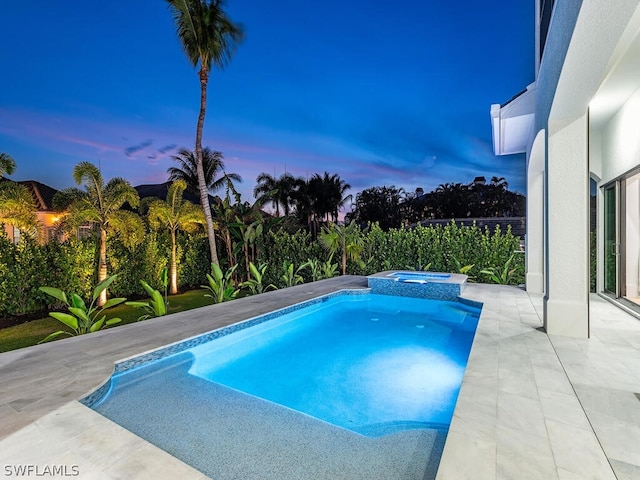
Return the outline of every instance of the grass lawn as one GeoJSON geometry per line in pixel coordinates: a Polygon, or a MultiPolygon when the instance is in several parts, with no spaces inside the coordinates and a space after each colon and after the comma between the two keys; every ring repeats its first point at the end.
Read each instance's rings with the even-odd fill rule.
{"type": "MultiPolygon", "coordinates": [[[[34,345],[53,332],[67,329],[62,323],[50,317],[35,320],[0,330],[0,353],[34,345]]],[[[211,304],[211,299],[204,297],[205,290],[199,289],[168,297],[168,309],[169,313],[173,313],[200,307],[211,304]]],[[[117,317],[122,319],[122,323],[106,328],[116,328],[120,325],[136,322],[139,317],[144,314],[142,310],[121,304],[106,311],[108,318],[117,317]]],[[[65,335],[57,338],[67,338],[65,335]]]]}

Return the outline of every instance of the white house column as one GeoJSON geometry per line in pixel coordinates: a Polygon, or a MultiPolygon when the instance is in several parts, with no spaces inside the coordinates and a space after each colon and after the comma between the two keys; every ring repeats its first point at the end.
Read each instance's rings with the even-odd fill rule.
{"type": "Polygon", "coordinates": [[[544,187],[545,139],[546,133],[543,129],[537,134],[532,146],[527,167],[527,210],[526,215],[527,223],[526,246],[525,250],[526,258],[526,292],[544,294],[544,187]]]}
{"type": "Polygon", "coordinates": [[[547,193],[546,260],[547,283],[546,287],[544,325],[547,333],[582,338],[589,337],[589,308],[588,303],[589,281],[589,181],[588,158],[588,118],[586,113],[570,123],[549,120],[548,153],[546,187],[547,193]]]}

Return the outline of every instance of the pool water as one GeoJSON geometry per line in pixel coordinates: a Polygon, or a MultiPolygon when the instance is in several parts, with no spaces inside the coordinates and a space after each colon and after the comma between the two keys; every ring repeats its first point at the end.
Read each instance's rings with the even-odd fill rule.
{"type": "Polygon", "coordinates": [[[138,424],[136,428],[145,430],[144,422],[158,422],[157,413],[167,408],[180,411],[180,422],[170,421],[167,436],[205,421],[201,406],[212,401],[205,392],[220,395],[220,386],[267,401],[362,435],[376,437],[402,430],[420,428],[446,430],[451,420],[481,309],[460,303],[372,294],[358,295],[339,295],[191,348],[187,350],[113,376],[108,394],[92,408],[128,428],[128,422],[138,424]],[[161,389],[164,395],[161,406],[157,404],[161,389]],[[149,420],[139,421],[149,415],[149,420]]]}
{"type": "Polygon", "coordinates": [[[268,323],[254,333],[249,330],[239,335],[233,335],[192,349],[195,359],[189,370],[191,374],[270,401],[364,435],[375,436],[399,429],[414,428],[445,428],[450,423],[478,318],[478,310],[457,303],[370,294],[366,295],[335,298],[268,323]]]}
{"type": "Polygon", "coordinates": [[[443,273],[421,272],[414,272],[404,271],[402,272],[396,272],[389,275],[397,281],[406,282],[413,282],[422,283],[432,281],[444,281],[450,278],[452,275],[443,273]]]}

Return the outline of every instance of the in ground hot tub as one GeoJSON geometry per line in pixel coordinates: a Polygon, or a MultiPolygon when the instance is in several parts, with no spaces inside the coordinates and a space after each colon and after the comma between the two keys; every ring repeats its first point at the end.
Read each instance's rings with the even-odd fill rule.
{"type": "Polygon", "coordinates": [[[433,272],[405,271],[387,271],[368,276],[368,285],[373,293],[400,296],[453,301],[459,297],[466,286],[467,276],[462,274],[433,272]]]}

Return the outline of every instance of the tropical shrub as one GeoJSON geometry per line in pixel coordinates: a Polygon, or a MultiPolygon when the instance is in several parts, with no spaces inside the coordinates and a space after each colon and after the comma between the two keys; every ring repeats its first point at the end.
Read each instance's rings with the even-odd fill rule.
{"type": "Polygon", "coordinates": [[[294,264],[289,262],[285,261],[282,266],[282,274],[280,278],[282,283],[284,287],[289,287],[304,283],[304,279],[299,273],[309,266],[305,263],[301,265],[296,269],[294,268],[294,264]]]}
{"type": "Polygon", "coordinates": [[[204,296],[212,299],[214,304],[220,303],[234,299],[238,295],[239,291],[235,286],[233,280],[233,275],[238,265],[235,265],[223,273],[219,266],[213,262],[211,265],[211,274],[206,274],[208,284],[200,286],[208,291],[204,296]]]}
{"type": "Polygon", "coordinates": [[[267,263],[256,266],[251,261],[249,264],[249,272],[250,276],[248,280],[242,282],[240,286],[249,290],[252,295],[263,293],[267,291],[278,289],[274,284],[269,284],[265,286],[264,281],[265,272],[268,267],[267,263]]]}
{"type": "MultiPolygon", "coordinates": [[[[519,252],[519,238],[513,235],[510,229],[505,230],[460,226],[452,222],[444,226],[417,227],[412,229],[391,229],[386,233],[374,223],[361,233],[360,263],[347,262],[347,274],[367,275],[391,269],[410,269],[465,273],[477,282],[519,284],[524,282],[524,255],[519,252]]],[[[74,292],[82,298],[89,298],[97,281],[98,242],[95,237],[61,243],[54,241],[41,245],[25,237],[18,246],[13,244],[0,232],[0,317],[30,314],[45,310],[52,299],[36,287],[42,285],[74,292]]],[[[272,285],[284,286],[300,281],[295,279],[297,274],[307,282],[330,277],[338,273],[338,266],[333,256],[305,231],[290,233],[282,229],[264,234],[256,240],[257,248],[259,281],[253,275],[244,287],[248,293],[272,285]],[[285,265],[300,265],[291,277],[281,269],[285,265]]],[[[147,294],[139,279],[146,279],[151,288],[158,289],[162,286],[162,270],[168,267],[171,247],[170,234],[166,232],[148,232],[141,243],[128,247],[115,236],[109,239],[109,269],[119,277],[109,286],[112,296],[122,297],[143,296],[147,294]]],[[[206,284],[211,262],[206,235],[178,232],[176,258],[179,275],[179,289],[196,288],[206,284]]],[[[228,259],[222,258],[222,265],[228,265],[228,259]]],[[[244,270],[244,261],[237,269],[244,270]]],[[[592,255],[595,250],[595,241],[592,245],[592,255]]]]}
{"type": "Polygon", "coordinates": [[[125,302],[127,298],[109,298],[102,306],[98,306],[96,303],[100,296],[115,279],[117,275],[112,275],[98,284],[94,290],[91,298],[91,302],[88,307],[83,299],[77,294],[73,293],[68,297],[65,292],[57,288],[51,287],[41,287],[38,289],[61,302],[67,307],[69,313],[59,312],[50,312],[49,315],[67,326],[72,331],[64,330],[60,330],[53,333],[44,338],[40,343],[48,341],[61,335],[67,335],[72,336],[90,333],[97,331],[107,326],[120,322],[121,318],[115,318],[107,319],[106,315],[104,311],[110,308],[125,302]]]}
{"type": "Polygon", "coordinates": [[[167,312],[166,294],[164,298],[158,290],[152,288],[145,282],[141,280],[140,283],[151,299],[148,301],[131,301],[125,302],[126,305],[141,309],[145,312],[143,315],[138,318],[138,321],[142,321],[154,317],[164,316],[167,312]]]}

